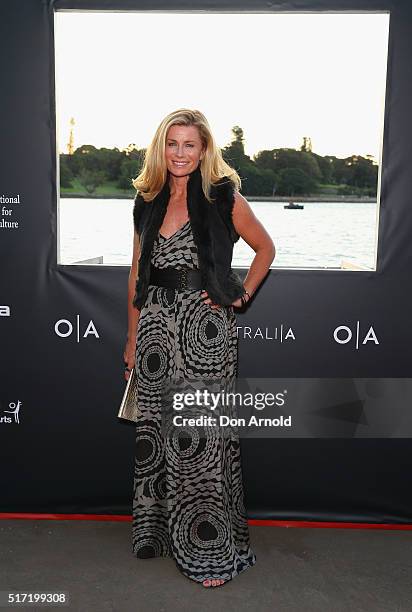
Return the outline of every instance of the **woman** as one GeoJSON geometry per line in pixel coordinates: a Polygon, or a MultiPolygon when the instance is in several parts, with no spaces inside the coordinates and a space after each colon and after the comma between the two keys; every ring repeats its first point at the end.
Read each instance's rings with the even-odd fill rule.
{"type": "Polygon", "coordinates": [[[243,503],[243,488],[239,438],[232,432],[225,435],[216,428],[184,429],[186,436],[175,431],[166,436],[160,413],[166,387],[169,380],[234,380],[237,372],[237,339],[234,309],[248,302],[267,273],[276,253],[273,242],[245,199],[238,191],[240,180],[236,172],[226,164],[215,142],[206,118],[197,110],[180,109],[165,116],[147,150],[143,169],[133,183],[137,190],[133,212],[134,228],[134,246],[128,293],[128,337],[124,353],[126,381],[132,368],[136,367],[139,405],[142,415],[137,423],[132,526],[133,553],[139,558],[162,556],[173,557],[179,570],[187,577],[208,587],[222,585],[255,563],[257,558],[250,546],[246,514],[243,503]],[[240,236],[253,248],[255,257],[243,283],[230,267],[234,243],[240,236]]]}

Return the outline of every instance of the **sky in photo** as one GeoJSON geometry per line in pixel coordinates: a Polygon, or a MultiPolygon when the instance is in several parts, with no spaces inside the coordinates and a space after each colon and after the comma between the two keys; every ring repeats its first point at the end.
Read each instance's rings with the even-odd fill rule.
{"type": "Polygon", "coordinates": [[[378,161],[380,154],[383,122],[389,19],[389,13],[266,13],[114,12],[60,11],[55,14],[57,134],[59,152],[67,152],[71,116],[75,118],[74,147],[85,144],[123,148],[134,142],[138,148],[147,147],[159,123],[166,114],[181,107],[200,109],[206,116],[219,146],[223,147],[231,141],[231,128],[238,124],[244,131],[246,153],[251,156],[260,150],[284,147],[300,148],[304,135],[311,138],[313,151],[321,155],[344,157],[354,154],[371,155],[378,161]]]}

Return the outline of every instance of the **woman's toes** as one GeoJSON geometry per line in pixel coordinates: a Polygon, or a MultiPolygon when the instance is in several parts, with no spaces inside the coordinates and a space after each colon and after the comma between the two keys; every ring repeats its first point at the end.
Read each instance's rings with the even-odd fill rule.
{"type": "Polygon", "coordinates": [[[224,580],[222,579],[205,579],[202,584],[206,587],[215,586],[219,586],[224,583],[224,580]]]}

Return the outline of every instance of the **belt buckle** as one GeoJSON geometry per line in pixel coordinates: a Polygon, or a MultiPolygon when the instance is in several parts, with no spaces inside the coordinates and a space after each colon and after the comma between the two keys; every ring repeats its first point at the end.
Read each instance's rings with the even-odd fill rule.
{"type": "Polygon", "coordinates": [[[180,271],[180,288],[182,289],[186,289],[187,287],[187,268],[186,270],[185,268],[180,271]]]}

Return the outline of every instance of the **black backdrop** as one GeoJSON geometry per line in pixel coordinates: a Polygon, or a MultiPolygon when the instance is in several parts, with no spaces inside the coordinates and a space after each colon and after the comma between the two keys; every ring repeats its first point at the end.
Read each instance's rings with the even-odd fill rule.
{"type": "MultiPolygon", "coordinates": [[[[412,222],[411,201],[412,16],[412,5],[406,0],[304,0],[293,2],[250,2],[209,0],[205,2],[74,1],[4,0],[0,6],[1,46],[1,139],[0,194],[9,197],[20,193],[20,204],[8,205],[18,229],[0,229],[1,266],[0,303],[1,364],[0,415],[2,512],[42,512],[131,513],[134,437],[134,427],[117,419],[116,412],[124,385],[122,359],[127,327],[127,267],[57,265],[57,209],[52,9],[155,9],[298,11],[391,11],[377,272],[323,271],[278,269],[271,271],[246,313],[237,313],[239,329],[239,375],[254,377],[408,377],[410,372],[412,295],[410,279],[412,222]],[[379,342],[337,344],[332,330],[344,324],[354,331],[358,323],[362,337],[372,326],[379,342]],[[243,333],[248,325],[253,330],[293,330],[294,340],[249,338],[243,333]],[[20,401],[19,424],[6,410],[20,401]],[[56,322],[59,332],[73,331],[66,337],[56,334],[56,322]]],[[[337,427],[335,438],[242,439],[242,456],[248,517],[381,522],[412,522],[412,493],[409,485],[412,468],[412,443],[410,438],[342,438],[337,427]]]]}

